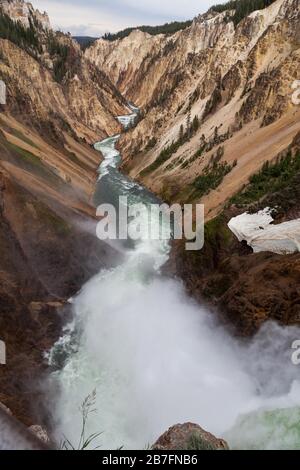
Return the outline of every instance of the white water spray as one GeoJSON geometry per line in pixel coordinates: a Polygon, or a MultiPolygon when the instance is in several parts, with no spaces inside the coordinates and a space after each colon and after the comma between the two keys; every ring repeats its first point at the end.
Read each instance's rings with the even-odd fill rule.
{"type": "MultiPolygon", "coordinates": [[[[88,433],[103,432],[98,443],[105,449],[116,449],[122,446],[127,449],[142,449],[151,444],[170,426],[180,422],[192,421],[221,437],[232,428],[229,445],[248,445],[238,443],[239,434],[234,425],[241,415],[263,409],[291,408],[300,405],[298,370],[290,361],[290,343],[300,335],[297,328],[285,329],[273,325],[267,326],[250,345],[241,344],[226,332],[213,315],[187,297],[180,282],[162,277],[159,270],[169,256],[169,244],[165,241],[142,241],[133,248],[126,250],[123,264],[109,271],[102,271],[85,285],[74,301],[74,322],[69,332],[76,330],[77,348],[72,348],[64,368],[55,374],[62,390],[55,409],[58,422],[57,435],[66,435],[71,442],[77,443],[81,430],[81,419],[78,408],[82,401],[93,389],[97,389],[97,413],[91,416],[88,433]]],[[[108,159],[101,165],[107,179],[113,171],[112,180],[124,194],[130,193],[133,200],[147,201],[148,196],[143,189],[118,173],[116,180],[117,152],[113,154],[115,139],[97,145],[108,159]]],[[[62,343],[70,351],[67,333],[62,343]]],[[[266,446],[273,447],[270,438],[266,446]]],[[[265,434],[270,435],[267,423],[265,434]]],[[[253,425],[248,434],[253,435],[253,425]]]]}

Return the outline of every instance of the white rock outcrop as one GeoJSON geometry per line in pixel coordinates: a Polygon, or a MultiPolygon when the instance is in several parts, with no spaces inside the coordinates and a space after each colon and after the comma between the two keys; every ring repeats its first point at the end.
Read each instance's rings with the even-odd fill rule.
{"type": "Polygon", "coordinates": [[[252,248],[255,253],[268,251],[279,254],[290,254],[300,251],[300,219],[297,219],[276,225],[271,225],[274,220],[271,214],[271,209],[267,208],[254,214],[245,213],[231,219],[228,226],[238,239],[240,241],[246,241],[248,245],[252,248]]]}

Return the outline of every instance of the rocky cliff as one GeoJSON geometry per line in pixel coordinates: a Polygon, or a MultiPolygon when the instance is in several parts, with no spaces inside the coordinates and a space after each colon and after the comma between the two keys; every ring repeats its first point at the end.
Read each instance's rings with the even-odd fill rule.
{"type": "Polygon", "coordinates": [[[208,217],[217,215],[228,199],[242,187],[265,160],[272,160],[279,151],[287,147],[299,130],[299,109],[291,101],[291,86],[299,77],[299,41],[300,5],[299,0],[277,0],[268,7],[250,14],[236,24],[234,20],[234,11],[217,12],[211,11],[196,18],[191,26],[171,36],[152,36],[136,31],[127,38],[113,42],[98,40],[86,53],[86,57],[98,66],[103,68],[114,83],[118,85],[128,98],[143,108],[145,116],[137,127],[125,136],[121,143],[124,154],[124,169],[161,195],[173,201],[204,200],[208,217]],[[216,187],[212,187],[204,194],[197,190],[197,178],[206,171],[216,158],[220,165],[228,164],[228,173],[216,187]]]}
{"type": "Polygon", "coordinates": [[[0,114],[0,311],[0,339],[6,343],[7,365],[0,368],[0,401],[27,425],[48,423],[42,405],[42,394],[39,382],[46,370],[44,355],[60,334],[61,326],[68,314],[67,300],[102,266],[110,266],[115,260],[115,252],[95,238],[95,211],[92,200],[101,155],[92,148],[90,144],[120,130],[120,126],[114,115],[127,113],[126,102],[106,75],[86,60],[77,44],[70,37],[51,30],[47,15],[42,15],[25,2],[17,0],[0,2],[0,79],[6,83],[6,105],[1,105],[0,114]]]}
{"type": "Polygon", "coordinates": [[[286,150],[278,155],[276,161],[254,175],[251,183],[241,190],[218,216],[207,223],[205,229],[205,245],[202,251],[187,253],[182,242],[176,242],[169,261],[165,268],[167,272],[183,278],[189,292],[200,301],[205,302],[221,315],[222,319],[231,326],[237,334],[244,336],[250,336],[256,333],[266,321],[274,321],[284,325],[300,325],[300,253],[285,255],[267,252],[255,253],[244,243],[240,243],[229,229],[228,224],[232,217],[245,212],[255,213],[267,207],[275,208],[275,224],[300,218],[300,132],[286,150]]]}
{"type": "Polygon", "coordinates": [[[0,77],[7,85],[7,105],[6,110],[34,126],[40,132],[45,128],[52,128],[52,136],[56,141],[63,128],[67,130],[78,138],[82,138],[91,143],[110,134],[121,130],[115,118],[116,114],[126,113],[126,103],[119,92],[104,73],[85,59],[79,45],[70,36],[54,32],[47,23],[40,21],[40,13],[34,10],[31,5],[22,1],[0,2],[0,38],[1,44],[0,77]],[[19,10],[23,12],[18,15],[19,10]]]}
{"type": "Polygon", "coordinates": [[[166,270],[183,278],[190,293],[218,309],[227,322],[229,318],[241,335],[252,335],[267,320],[271,319],[286,324],[299,324],[299,255],[280,256],[273,253],[253,254],[251,249],[237,242],[226,226],[230,218],[247,210],[258,210],[268,206],[277,208],[276,223],[299,217],[300,198],[298,189],[300,112],[299,103],[291,97],[299,79],[300,49],[300,0],[277,0],[266,7],[236,21],[236,11],[211,11],[195,18],[191,26],[171,36],[151,36],[136,30],[127,38],[111,42],[99,40],[86,53],[86,57],[97,66],[102,68],[127,97],[143,108],[139,125],[124,135],[120,143],[124,156],[123,169],[170,202],[201,202],[205,204],[206,219],[205,246],[201,252],[185,252],[184,243],[177,242],[166,270]]]}
{"type": "Polygon", "coordinates": [[[38,23],[45,29],[51,29],[49,17],[46,12],[42,13],[38,10],[34,9],[31,3],[24,2],[23,0],[1,0],[0,4],[3,11],[6,14],[14,21],[21,22],[24,27],[29,28],[31,23],[29,22],[38,23]]]}

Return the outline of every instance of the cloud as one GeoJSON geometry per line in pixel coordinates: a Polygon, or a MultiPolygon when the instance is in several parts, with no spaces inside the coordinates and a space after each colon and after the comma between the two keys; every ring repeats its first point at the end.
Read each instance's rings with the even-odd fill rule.
{"type": "Polygon", "coordinates": [[[206,10],[210,6],[217,2],[212,0],[203,0],[200,5],[198,0],[164,0],[141,0],[60,0],[33,0],[33,6],[48,13],[52,24],[55,29],[60,29],[66,32],[70,32],[75,35],[83,35],[100,36],[107,31],[114,32],[130,26],[138,26],[142,24],[155,25],[169,21],[189,19],[206,10]]]}
{"type": "Polygon", "coordinates": [[[157,0],[142,0],[140,3],[136,0],[116,0],[115,3],[119,5],[134,10],[139,11],[145,16],[149,14],[155,14],[163,18],[176,19],[189,19],[204,11],[215,2],[210,0],[205,0],[200,3],[198,0],[188,0],[184,1],[180,0],[169,0],[165,1],[157,0]]]}

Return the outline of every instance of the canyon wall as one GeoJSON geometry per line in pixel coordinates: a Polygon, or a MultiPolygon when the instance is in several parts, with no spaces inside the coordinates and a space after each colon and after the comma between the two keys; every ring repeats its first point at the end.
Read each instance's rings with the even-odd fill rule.
{"type": "Polygon", "coordinates": [[[51,29],[50,20],[48,15],[46,12],[42,13],[38,10],[34,9],[31,3],[24,2],[23,0],[2,0],[0,4],[3,12],[15,21],[21,22],[23,26],[28,28],[30,25],[30,20],[35,22],[39,22],[41,26],[45,29],[51,29]]]}
{"type": "Polygon", "coordinates": [[[95,238],[96,222],[92,198],[97,178],[97,170],[102,156],[92,148],[92,143],[121,130],[115,115],[127,113],[126,102],[106,75],[85,59],[79,45],[69,36],[51,30],[47,15],[42,15],[29,4],[22,1],[0,1],[0,79],[6,83],[6,105],[1,105],[0,114],[0,312],[0,339],[6,343],[7,364],[0,367],[0,400],[13,414],[27,425],[48,424],[43,405],[43,394],[39,383],[47,370],[44,355],[61,333],[61,327],[68,317],[68,299],[76,293],[85,282],[103,267],[112,266],[117,253],[95,238]]]}
{"type": "Polygon", "coordinates": [[[292,84],[299,79],[299,55],[300,5],[299,0],[277,0],[267,8],[252,13],[236,25],[233,21],[234,12],[228,11],[221,13],[211,11],[194,19],[192,26],[171,36],[152,36],[135,30],[125,39],[112,42],[100,40],[85,52],[86,57],[98,66],[102,68],[127,97],[141,107],[144,112],[144,117],[136,128],[124,136],[120,144],[124,155],[124,169],[163,197],[173,201],[202,200],[206,206],[207,217],[212,218],[220,212],[228,199],[242,188],[252,174],[259,169],[266,160],[271,160],[282,150],[288,146],[300,129],[299,108],[292,103],[292,84]],[[232,169],[217,188],[204,195],[194,190],[198,178],[217,157],[220,165],[226,162],[232,169]],[[186,130],[194,120],[194,127],[189,128],[186,136],[186,130]]]}
{"type": "Polygon", "coordinates": [[[43,355],[60,333],[61,325],[68,315],[67,299],[89,278],[102,267],[108,266],[117,256],[113,250],[95,239],[95,223],[92,197],[101,156],[92,149],[91,144],[121,130],[115,115],[127,113],[126,99],[141,107],[139,124],[122,135],[123,170],[168,201],[205,203],[207,221],[205,250],[196,254],[185,252],[181,243],[176,244],[166,270],[183,278],[190,293],[220,310],[226,320],[230,319],[241,335],[251,335],[269,318],[285,324],[299,324],[299,255],[254,254],[246,247],[239,244],[227,230],[228,219],[247,209],[255,210],[268,203],[280,207],[277,221],[289,220],[299,216],[298,172],[297,161],[289,161],[294,170],[285,178],[252,201],[240,204],[232,201],[234,197],[243,200],[253,174],[259,172],[263,164],[280,158],[299,157],[300,108],[292,100],[292,84],[299,79],[300,0],[276,0],[269,7],[252,13],[236,24],[233,10],[219,13],[212,10],[195,18],[191,26],[172,35],[151,35],[135,30],[126,38],[111,42],[101,39],[83,53],[70,36],[52,31],[47,18],[22,1],[0,1],[0,78],[7,86],[7,104],[0,107],[0,225],[1,255],[0,321],[1,339],[7,343],[7,366],[0,369],[0,400],[19,418],[28,425],[47,424],[48,417],[38,411],[43,401],[38,381],[46,370],[43,355]]]}
{"type": "Polygon", "coordinates": [[[299,254],[283,256],[272,253],[253,254],[250,248],[238,242],[227,227],[230,218],[248,210],[254,211],[270,207],[277,207],[275,224],[299,217],[300,197],[298,189],[300,149],[299,145],[300,107],[293,97],[300,75],[300,0],[277,0],[266,8],[251,13],[236,24],[233,11],[219,13],[212,10],[195,18],[191,26],[170,36],[151,36],[136,30],[126,38],[112,42],[99,40],[85,52],[86,57],[97,66],[102,68],[127,97],[142,108],[141,119],[136,128],[128,131],[122,138],[123,169],[169,202],[200,202],[205,204],[206,221],[204,250],[195,253],[186,251],[184,242],[175,243],[166,271],[183,279],[190,294],[219,312],[226,323],[229,319],[239,334],[247,336],[254,334],[266,320],[274,320],[284,324],[299,324],[299,254]]]}

